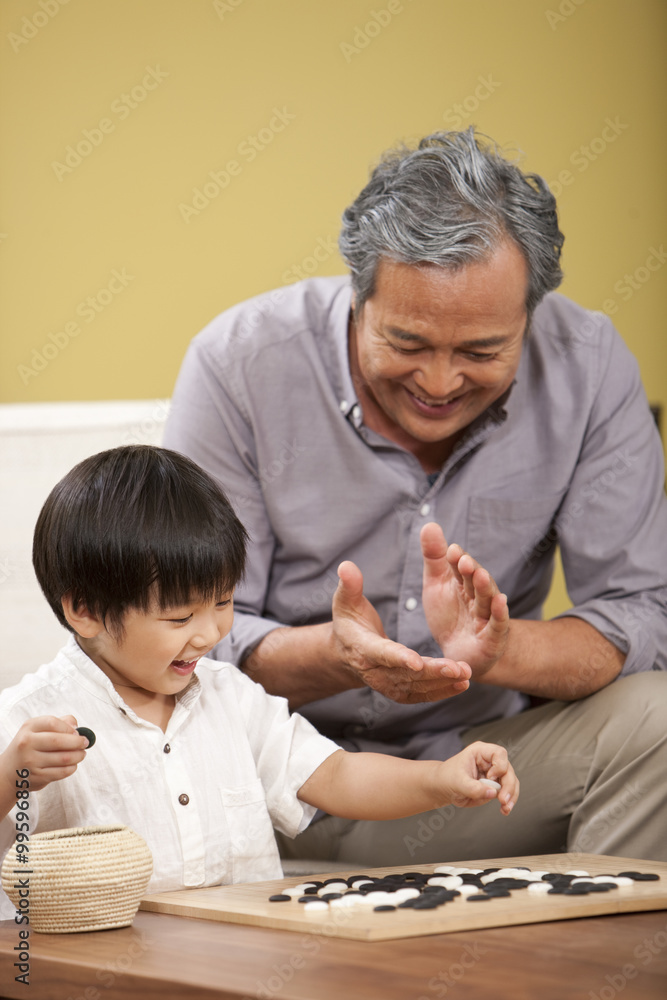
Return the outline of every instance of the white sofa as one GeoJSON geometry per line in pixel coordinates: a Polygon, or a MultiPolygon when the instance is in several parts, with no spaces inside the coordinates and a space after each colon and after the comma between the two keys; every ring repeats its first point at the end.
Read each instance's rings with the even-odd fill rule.
{"type": "Polygon", "coordinates": [[[0,405],[0,628],[2,636],[2,653],[0,657],[0,688],[16,683],[22,675],[51,660],[65,640],[67,633],[58,623],[42,594],[33,572],[31,557],[33,529],[40,509],[52,487],[79,461],[102,450],[126,443],[160,444],[170,400],[139,400],[132,401],[13,404],[0,405]]]}

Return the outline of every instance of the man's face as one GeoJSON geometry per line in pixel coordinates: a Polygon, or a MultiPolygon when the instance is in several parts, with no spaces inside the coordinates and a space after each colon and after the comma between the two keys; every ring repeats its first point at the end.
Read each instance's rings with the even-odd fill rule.
{"type": "Polygon", "coordinates": [[[409,449],[447,440],[467,426],[510,387],[519,364],[527,320],[526,303],[528,272],[524,257],[513,243],[502,244],[489,258],[452,271],[436,265],[413,265],[382,260],[377,270],[375,291],[353,324],[351,364],[367,424],[409,449]]]}

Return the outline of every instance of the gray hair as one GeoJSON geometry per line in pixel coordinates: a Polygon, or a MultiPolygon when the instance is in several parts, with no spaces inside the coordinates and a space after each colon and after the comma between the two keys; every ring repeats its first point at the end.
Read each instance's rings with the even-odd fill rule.
{"type": "Polygon", "coordinates": [[[345,210],[339,242],[340,253],[350,268],[357,312],[374,293],[377,267],[382,258],[412,264],[431,263],[455,269],[473,261],[485,258],[509,237],[518,246],[528,265],[527,313],[529,317],[543,296],[561,284],[560,256],[564,238],[558,227],[556,200],[541,176],[525,173],[500,155],[495,144],[482,145],[473,127],[461,132],[436,132],[422,139],[415,150],[404,147],[386,153],[355,201],[345,210]]]}

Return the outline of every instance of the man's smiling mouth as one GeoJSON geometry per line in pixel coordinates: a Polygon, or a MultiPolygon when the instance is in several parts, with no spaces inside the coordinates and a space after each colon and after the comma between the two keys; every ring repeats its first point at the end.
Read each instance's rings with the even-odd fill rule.
{"type": "Polygon", "coordinates": [[[421,405],[433,409],[440,409],[455,404],[467,394],[467,390],[456,395],[437,401],[426,399],[413,391],[404,387],[406,392],[421,405]]]}

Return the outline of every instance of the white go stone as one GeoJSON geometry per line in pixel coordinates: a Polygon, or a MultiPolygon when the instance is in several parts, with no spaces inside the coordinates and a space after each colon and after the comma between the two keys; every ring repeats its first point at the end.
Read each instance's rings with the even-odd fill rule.
{"type": "Polygon", "coordinates": [[[370,892],[365,895],[365,901],[370,905],[384,905],[391,903],[395,894],[387,892],[383,890],[370,892]]]}
{"type": "Polygon", "coordinates": [[[329,905],[326,901],[315,899],[304,904],[303,905],[304,911],[308,912],[329,911],[329,905]]]}
{"type": "Polygon", "coordinates": [[[335,908],[349,908],[358,905],[356,901],[360,897],[345,895],[328,901],[327,901],[330,907],[335,908]]]}
{"type": "Polygon", "coordinates": [[[633,879],[631,879],[625,876],[607,876],[603,875],[601,876],[597,876],[591,881],[598,883],[602,882],[615,884],[616,886],[621,887],[631,886],[635,884],[633,879]]]}
{"type": "Polygon", "coordinates": [[[564,874],[580,877],[590,877],[590,872],[583,870],[570,870],[564,874]]]}
{"type": "Polygon", "coordinates": [[[300,887],[296,885],[296,887],[287,888],[283,890],[283,894],[287,895],[294,898],[301,896],[304,894],[300,887]]]}
{"type": "Polygon", "coordinates": [[[417,888],[405,887],[396,891],[393,896],[397,903],[412,898],[416,898],[421,895],[417,888]]]}
{"type": "Polygon", "coordinates": [[[442,876],[433,876],[427,879],[427,883],[430,885],[440,886],[448,889],[457,888],[464,883],[460,875],[444,875],[442,876]]]}
{"type": "Polygon", "coordinates": [[[551,888],[551,883],[547,882],[539,881],[535,881],[530,883],[527,887],[527,891],[533,893],[540,894],[548,893],[551,888]]]}
{"type": "Polygon", "coordinates": [[[501,784],[498,782],[491,779],[485,778],[480,778],[480,782],[493,789],[498,790],[501,788],[501,784]]]}
{"type": "Polygon", "coordinates": [[[458,890],[462,899],[471,895],[475,895],[479,893],[478,887],[470,884],[462,884],[458,890]]]}

